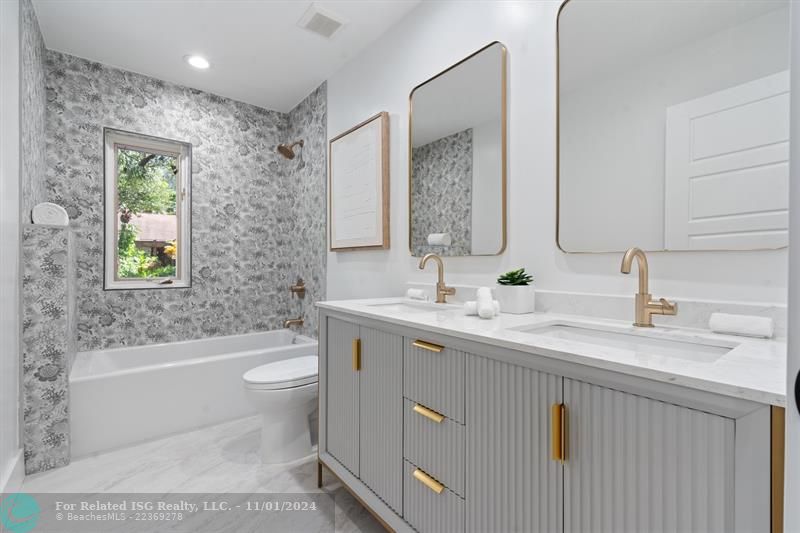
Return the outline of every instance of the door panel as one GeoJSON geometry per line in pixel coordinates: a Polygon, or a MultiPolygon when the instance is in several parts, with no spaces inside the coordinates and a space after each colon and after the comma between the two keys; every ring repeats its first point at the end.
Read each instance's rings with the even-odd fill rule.
{"type": "Polygon", "coordinates": [[[467,354],[466,432],[467,438],[466,530],[477,532],[499,531],[508,532],[553,532],[562,530],[562,465],[551,459],[551,405],[560,401],[563,378],[483,357],[467,354]]]}
{"type": "Polygon", "coordinates": [[[327,451],[332,455],[355,476],[359,477],[359,372],[353,369],[353,340],[359,337],[359,325],[328,317],[327,328],[327,428],[327,451]]]}
{"type": "Polygon", "coordinates": [[[733,249],[776,248],[788,245],[789,72],[785,71],[667,108],[666,118],[665,248],[673,250],[692,249],[733,249]]]}
{"type": "Polygon", "coordinates": [[[564,379],[564,402],[567,408],[568,432],[568,454],[564,469],[564,531],[570,533],[594,532],[623,533],[639,533],[643,531],[674,532],[721,533],[734,531],[734,420],[573,380],[564,379]]]}
{"type": "Polygon", "coordinates": [[[398,513],[402,512],[402,480],[403,476],[402,433],[403,400],[402,389],[403,338],[361,326],[360,415],[360,477],[383,501],[398,513]]]}

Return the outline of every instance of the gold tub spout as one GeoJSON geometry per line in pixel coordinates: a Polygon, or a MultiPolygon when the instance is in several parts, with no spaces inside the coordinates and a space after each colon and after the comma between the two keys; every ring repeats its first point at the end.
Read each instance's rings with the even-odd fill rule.
{"type": "Polygon", "coordinates": [[[302,326],[304,323],[304,319],[301,317],[298,318],[288,319],[284,321],[283,326],[284,328],[288,328],[292,326],[302,326]]]}

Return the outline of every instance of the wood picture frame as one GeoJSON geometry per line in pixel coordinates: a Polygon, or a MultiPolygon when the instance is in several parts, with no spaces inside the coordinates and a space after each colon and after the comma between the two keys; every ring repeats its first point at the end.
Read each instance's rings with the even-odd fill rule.
{"type": "Polygon", "coordinates": [[[382,111],[329,140],[328,226],[329,230],[329,250],[337,252],[363,250],[388,249],[390,245],[389,146],[389,112],[382,111]]]}

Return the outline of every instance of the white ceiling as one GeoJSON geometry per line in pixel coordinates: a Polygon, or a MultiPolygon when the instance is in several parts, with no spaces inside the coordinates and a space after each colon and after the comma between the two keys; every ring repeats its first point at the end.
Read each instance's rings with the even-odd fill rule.
{"type": "Polygon", "coordinates": [[[565,6],[559,18],[560,85],[562,90],[567,91],[590,79],[615,72],[657,55],[732,27],[776,9],[787,9],[789,0],[697,0],[689,1],[663,0],[637,1],[599,0],[573,0],[565,6]]]}
{"type": "Polygon", "coordinates": [[[347,22],[330,40],[295,25],[313,2],[295,0],[33,0],[47,48],[52,49],[274,110],[288,111],[349,60],[385,32],[418,4],[421,0],[322,0],[315,3],[347,22]],[[211,69],[200,71],[187,65],[183,59],[186,54],[201,54],[211,62],[211,69]]]}

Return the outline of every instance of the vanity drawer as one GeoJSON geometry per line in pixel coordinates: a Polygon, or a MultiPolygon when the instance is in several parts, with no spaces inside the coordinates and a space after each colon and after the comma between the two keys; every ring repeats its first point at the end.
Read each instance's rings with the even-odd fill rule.
{"type": "Polygon", "coordinates": [[[404,500],[404,510],[403,517],[410,525],[420,533],[437,532],[463,532],[465,528],[465,501],[446,487],[437,483],[412,463],[405,461],[404,500]],[[424,483],[424,479],[430,479],[433,485],[433,489],[424,483]],[[415,472],[419,472],[420,478],[415,477],[415,472]]]}
{"type": "Polygon", "coordinates": [[[404,405],[404,455],[406,459],[419,467],[462,497],[465,495],[465,427],[449,418],[431,412],[424,406],[405,398],[404,405]]]}
{"type": "Polygon", "coordinates": [[[406,337],[405,341],[404,360],[404,396],[422,404],[460,423],[464,423],[466,353],[440,345],[434,340],[406,337]]]}

